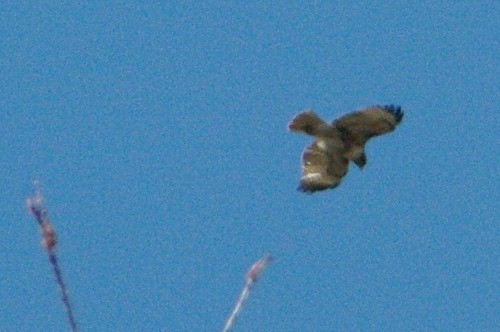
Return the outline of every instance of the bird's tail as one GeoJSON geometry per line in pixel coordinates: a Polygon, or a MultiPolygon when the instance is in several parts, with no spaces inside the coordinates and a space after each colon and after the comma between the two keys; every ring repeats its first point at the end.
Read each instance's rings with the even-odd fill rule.
{"type": "Polygon", "coordinates": [[[288,129],[293,132],[301,132],[309,135],[316,136],[324,136],[330,129],[331,131],[331,126],[320,118],[316,113],[311,110],[296,115],[288,125],[288,129]]]}

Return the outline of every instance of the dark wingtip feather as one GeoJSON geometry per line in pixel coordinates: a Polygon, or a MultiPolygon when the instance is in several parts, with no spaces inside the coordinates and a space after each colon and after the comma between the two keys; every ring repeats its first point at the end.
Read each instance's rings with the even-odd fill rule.
{"type": "Polygon", "coordinates": [[[298,191],[308,194],[312,194],[314,191],[310,188],[307,187],[302,184],[301,184],[297,187],[297,191],[298,191]]]}
{"type": "Polygon", "coordinates": [[[401,106],[394,105],[390,104],[392,105],[387,105],[383,106],[383,109],[388,112],[392,114],[394,116],[396,123],[400,123],[404,115],[404,113],[401,107],[401,106]]]}

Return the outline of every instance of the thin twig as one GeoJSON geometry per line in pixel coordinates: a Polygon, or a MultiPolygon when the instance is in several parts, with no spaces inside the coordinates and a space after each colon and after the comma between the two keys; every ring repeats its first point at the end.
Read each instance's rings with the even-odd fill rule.
{"type": "Polygon", "coordinates": [[[42,243],[48,253],[51,264],[52,265],[55,277],[62,294],[62,301],[66,311],[71,331],[75,332],[78,330],[71,304],[69,300],[67,287],[63,280],[61,271],[58,262],[56,254],[57,236],[48,216],[48,213],[44,205],[43,197],[40,192],[39,183],[35,182],[36,189],[35,194],[33,197],[27,199],[26,203],[29,210],[33,215],[41,228],[43,239],[42,243]]]}
{"type": "Polygon", "coordinates": [[[267,253],[264,257],[259,260],[252,265],[247,273],[246,278],[246,284],[241,293],[235,306],[224,327],[223,332],[229,332],[232,328],[237,317],[241,311],[245,304],[253,288],[253,287],[260,277],[263,271],[272,260],[272,257],[267,253]]]}

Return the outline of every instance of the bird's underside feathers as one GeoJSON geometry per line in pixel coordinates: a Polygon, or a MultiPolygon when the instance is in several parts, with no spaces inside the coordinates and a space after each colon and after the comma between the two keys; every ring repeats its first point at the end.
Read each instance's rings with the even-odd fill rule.
{"type": "Polygon", "coordinates": [[[319,138],[311,145],[306,148],[302,156],[303,161],[302,170],[303,174],[301,178],[300,183],[297,189],[301,191],[311,193],[319,190],[323,190],[337,187],[347,172],[348,168],[348,160],[344,158],[338,150],[339,148],[331,144],[332,142],[319,138]]]}
{"type": "Polygon", "coordinates": [[[303,173],[298,190],[306,192],[313,192],[337,187],[347,173],[349,161],[352,161],[362,169],[366,164],[365,145],[370,138],[392,132],[401,121],[403,117],[403,112],[399,106],[389,105],[385,106],[372,106],[360,111],[347,114],[329,124],[324,121],[311,110],[306,111],[293,118],[288,127],[291,132],[299,132],[316,137],[315,142],[306,148],[302,157],[302,169],[303,173]]]}

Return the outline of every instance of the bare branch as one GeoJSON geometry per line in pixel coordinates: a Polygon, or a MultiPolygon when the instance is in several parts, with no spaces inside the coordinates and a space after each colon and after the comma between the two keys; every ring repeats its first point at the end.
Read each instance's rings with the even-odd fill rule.
{"type": "Polygon", "coordinates": [[[40,226],[42,233],[43,239],[42,243],[48,253],[51,264],[52,265],[55,277],[62,294],[62,301],[67,313],[69,324],[72,331],[74,332],[78,331],[71,304],[69,300],[68,291],[67,287],[64,282],[57,258],[56,253],[57,238],[56,233],[49,219],[47,210],[45,209],[43,196],[41,195],[40,190],[39,183],[35,181],[36,190],[34,196],[27,199],[26,202],[28,210],[31,212],[40,226]]]}
{"type": "Polygon", "coordinates": [[[264,257],[259,260],[252,265],[247,273],[246,278],[246,284],[241,293],[235,306],[224,327],[223,332],[229,332],[232,328],[237,317],[241,311],[247,300],[255,284],[259,279],[264,269],[269,265],[273,258],[267,253],[264,257]]]}

